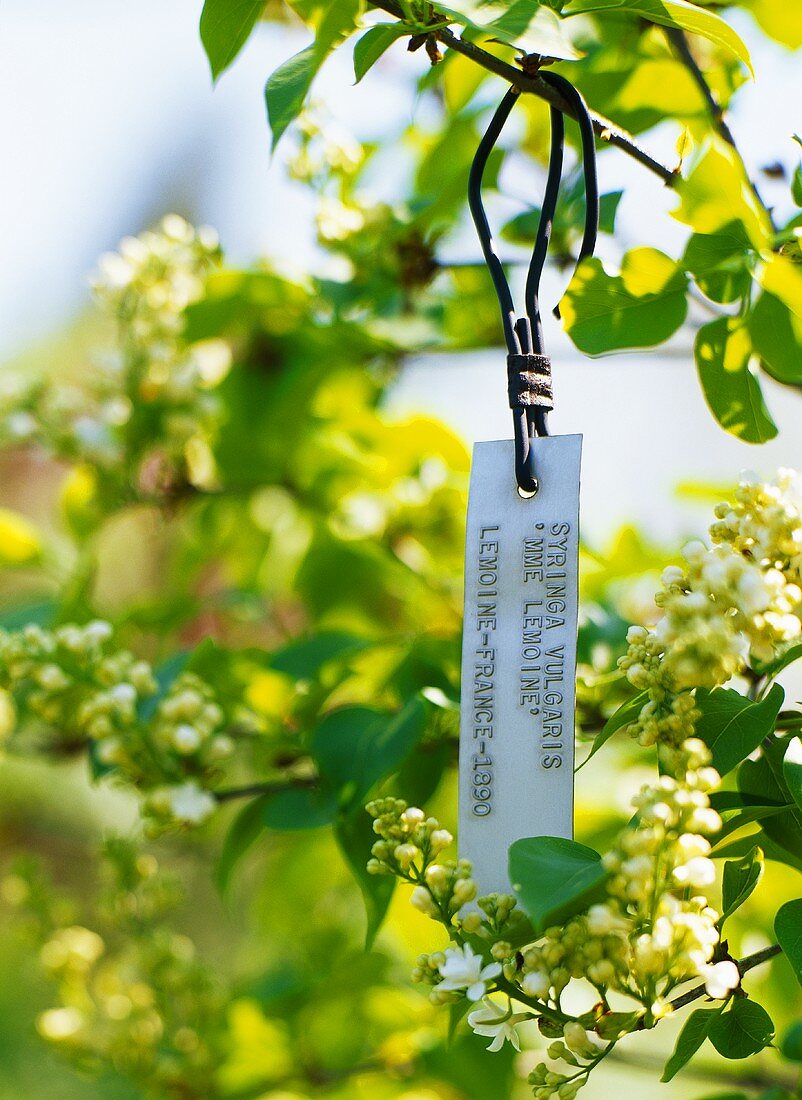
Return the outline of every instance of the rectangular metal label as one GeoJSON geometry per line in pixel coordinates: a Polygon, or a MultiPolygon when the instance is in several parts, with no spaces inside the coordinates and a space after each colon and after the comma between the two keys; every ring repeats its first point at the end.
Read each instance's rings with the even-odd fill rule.
{"type": "Polygon", "coordinates": [[[534,443],[540,490],[532,500],[520,497],[514,478],[514,445],[512,441],[481,442],[474,446],[467,519],[459,779],[459,855],[472,861],[480,894],[511,891],[507,871],[508,847],[521,837],[545,835],[573,837],[575,671],[578,603],[578,541],[581,435],[540,437],[534,443]]]}

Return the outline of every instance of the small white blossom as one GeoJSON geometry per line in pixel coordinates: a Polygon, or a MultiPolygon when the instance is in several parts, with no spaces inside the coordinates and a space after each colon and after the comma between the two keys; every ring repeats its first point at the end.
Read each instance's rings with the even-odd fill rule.
{"type": "Polygon", "coordinates": [[[487,991],[487,984],[501,973],[502,966],[497,962],[484,965],[481,956],[475,953],[468,943],[461,947],[450,947],[445,952],[445,961],[438,967],[442,980],[435,988],[442,992],[465,992],[466,997],[472,1001],[479,1001],[487,991]]]}
{"type": "Polygon", "coordinates": [[[190,781],[169,789],[167,799],[172,817],[178,822],[193,825],[199,825],[209,818],[215,811],[217,804],[215,799],[209,792],[203,790],[195,781],[190,781]]]}
{"type": "Polygon", "coordinates": [[[508,1040],[516,1051],[520,1051],[520,1043],[515,1028],[517,1024],[530,1018],[528,1013],[513,1013],[510,1002],[505,1010],[488,998],[483,998],[483,1007],[472,1011],[468,1016],[468,1023],[475,1034],[493,1039],[487,1049],[493,1052],[499,1051],[508,1040]]]}
{"type": "Polygon", "coordinates": [[[705,990],[712,999],[725,999],[740,983],[740,974],[735,963],[731,961],[722,961],[705,967],[700,973],[705,982],[705,990]]]}

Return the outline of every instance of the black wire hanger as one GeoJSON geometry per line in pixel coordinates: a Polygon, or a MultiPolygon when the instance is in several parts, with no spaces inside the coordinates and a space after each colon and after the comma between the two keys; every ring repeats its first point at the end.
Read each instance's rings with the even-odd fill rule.
{"type": "MultiPolygon", "coordinates": [[[[477,149],[470,171],[468,192],[469,206],[500,305],[504,334],[508,352],[508,395],[514,423],[516,481],[522,494],[530,497],[539,490],[535,468],[533,438],[548,435],[547,415],[554,408],[550,360],[545,354],[539,299],[540,283],[549,246],[562,176],[564,149],[564,116],[558,108],[551,106],[551,145],[547,180],[537,232],[525,286],[525,314],[517,318],[512,292],[496,250],[481,196],[482,179],[488,159],[521,92],[512,86],[506,93],[477,149]]],[[[586,205],[584,232],[578,262],[593,254],[598,231],[599,201],[594,132],[591,117],[583,97],[570,82],[558,74],[541,72],[541,78],[555,88],[573,108],[580,129],[586,205]]]]}

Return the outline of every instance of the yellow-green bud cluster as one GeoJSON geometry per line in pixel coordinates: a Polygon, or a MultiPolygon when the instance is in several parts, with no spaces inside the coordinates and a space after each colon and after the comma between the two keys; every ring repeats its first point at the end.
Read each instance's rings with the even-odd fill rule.
{"type": "Polygon", "coordinates": [[[155,229],[123,240],[117,252],[105,254],[92,281],[95,300],[114,323],[115,345],[98,361],[98,369],[81,382],[6,383],[0,396],[0,441],[36,441],[70,461],[78,460],[112,477],[111,493],[119,493],[120,476],[149,496],[167,493],[175,484],[187,481],[203,489],[217,485],[211,446],[223,411],[214,390],[231,367],[230,346],[218,338],[189,344],[184,335],[185,309],[203,297],[209,276],[222,264],[217,234],[207,227],[196,229],[174,213],[164,218],[155,229]]]}
{"type": "Polygon", "coordinates": [[[692,734],[697,716],[692,693],[698,688],[710,689],[724,684],[751,662],[766,663],[802,634],[802,552],[802,498],[799,475],[782,470],[773,484],[767,486],[747,477],[741,480],[734,505],[719,505],[711,530],[712,548],[695,541],[684,549],[685,568],[671,567],[663,573],[663,587],[655,599],[663,614],[653,630],[633,626],[628,635],[629,650],[620,663],[634,687],[648,692],[648,699],[632,729],[642,745],[663,744],[674,749],[692,734]]]}
{"type": "Polygon", "coordinates": [[[128,652],[112,649],[112,627],[106,622],[96,621],[83,625],[68,624],[48,632],[33,624],[17,632],[0,631],[0,685],[17,702],[22,736],[29,726],[47,729],[54,750],[88,741],[97,765],[148,793],[145,805],[151,817],[162,824],[201,824],[214,810],[217,802],[209,789],[219,777],[221,766],[235,751],[236,741],[226,730],[229,722],[211,687],[192,673],[179,674],[163,697],[154,702],[158,686],[150,665],[128,652]]]}
{"type": "Polygon", "coordinates": [[[118,839],[106,850],[103,868],[108,881],[104,903],[99,906],[100,932],[80,924],[51,927],[44,935],[40,951],[41,966],[55,985],[55,1003],[39,1015],[36,1028],[44,1039],[78,1067],[113,1065],[155,1096],[205,1095],[209,1080],[225,1054],[226,1029],[223,994],[212,974],[197,960],[193,942],[185,936],[176,934],[165,921],[167,910],[159,901],[167,896],[177,901],[176,891],[160,872],[155,858],[137,853],[118,839]]]}
{"type": "Polygon", "coordinates": [[[441,859],[440,854],[453,843],[453,836],[434,817],[429,817],[419,808],[409,806],[401,799],[387,798],[373,801],[365,808],[374,819],[373,827],[379,838],[371,848],[372,856],[367,865],[368,873],[393,875],[414,885],[410,900],[413,906],[426,915],[449,925],[460,909],[476,897],[476,885],[471,876],[471,864],[465,860],[441,859]]]}
{"type": "Polygon", "coordinates": [[[577,1021],[570,1021],[564,1025],[562,1039],[549,1044],[548,1057],[555,1062],[563,1062],[576,1069],[572,1075],[556,1071],[544,1063],[537,1065],[527,1078],[533,1087],[534,1100],[573,1100],[586,1082],[589,1074],[606,1049],[577,1021]]]}
{"type": "Polygon", "coordinates": [[[178,215],[172,214],[163,218],[156,230],[123,239],[117,252],[104,254],[99,261],[99,270],[92,280],[93,291],[98,302],[109,312],[125,324],[130,338],[140,344],[172,339],[182,328],[184,310],[203,295],[205,276],[219,265],[222,257],[216,231],[206,227],[195,229],[178,215]]]}
{"type": "Polygon", "coordinates": [[[653,786],[645,787],[634,801],[638,821],[624,830],[616,846],[602,858],[609,877],[606,886],[607,898],[561,928],[548,929],[543,940],[523,951],[523,966],[517,978],[524,993],[548,1003],[555,1003],[572,978],[586,978],[605,996],[611,989],[637,998],[654,1019],[666,1010],[665,995],[680,981],[704,975],[719,939],[717,927],[718,913],[710,907],[703,892],[715,881],[708,837],[720,829],[722,820],[709,806],[708,791],[719,782],[717,773],[707,765],[708,751],[700,741],[688,741],[683,747],[685,761],[693,766],[681,781],[663,775],[653,786]]]}

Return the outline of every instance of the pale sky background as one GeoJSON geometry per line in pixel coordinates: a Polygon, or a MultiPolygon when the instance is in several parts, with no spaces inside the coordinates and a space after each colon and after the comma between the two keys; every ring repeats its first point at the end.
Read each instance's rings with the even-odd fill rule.
{"type": "MultiPolygon", "coordinates": [[[[265,76],[305,38],[265,27],[213,90],[197,33],[200,0],[73,1],[67,6],[51,0],[6,0],[0,12],[0,121],[6,156],[0,179],[0,214],[5,261],[0,270],[0,358],[4,360],[66,325],[87,300],[86,278],[98,254],[175,206],[191,210],[195,220],[216,225],[230,261],[241,264],[267,253],[289,271],[303,269],[312,254],[313,206],[301,189],[285,182],[280,162],[271,163],[262,94],[265,76]]],[[[624,521],[634,520],[662,538],[673,539],[703,526],[706,512],[673,495],[677,482],[701,478],[728,484],[745,466],[767,473],[777,466],[802,464],[802,397],[770,385],[766,393],[782,433],[774,443],[756,449],[728,437],[713,423],[696,384],[689,331],[677,335],[668,354],[638,352],[594,361],[581,358],[553,322],[546,340],[554,361],[557,404],[552,430],[584,433],[583,513],[585,537],[598,543],[624,521]]],[[[426,356],[409,370],[393,401],[397,411],[430,410],[451,422],[468,440],[509,435],[502,353],[492,352],[458,356],[426,356]]],[[[776,46],[756,49],[757,84],[744,90],[733,125],[753,166],[795,158],[790,135],[802,126],[802,61],[776,46]]],[[[424,64],[399,48],[388,54],[382,70],[355,88],[347,53],[336,54],[317,85],[317,93],[360,138],[380,135],[388,118],[402,123],[416,108],[408,78],[424,64]]],[[[672,198],[659,183],[622,155],[602,159],[602,188],[632,184],[619,219],[627,246],[646,243],[676,248],[677,224],[654,213],[671,208],[672,198]]],[[[654,132],[643,139],[649,149],[673,162],[672,139],[654,132]]],[[[737,26],[753,45],[758,41],[746,16],[737,26]]],[[[561,288],[550,280],[545,301],[557,300],[561,288]]]]}

